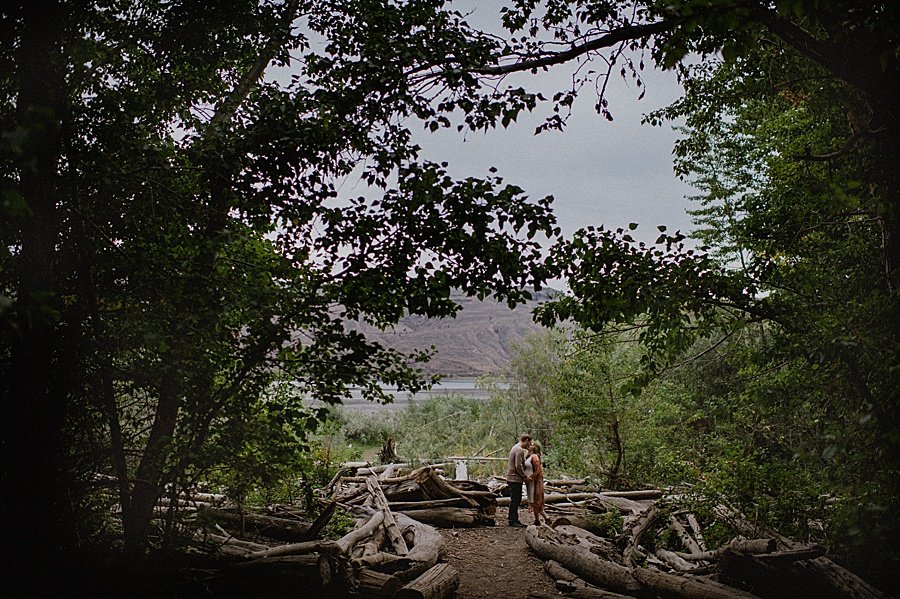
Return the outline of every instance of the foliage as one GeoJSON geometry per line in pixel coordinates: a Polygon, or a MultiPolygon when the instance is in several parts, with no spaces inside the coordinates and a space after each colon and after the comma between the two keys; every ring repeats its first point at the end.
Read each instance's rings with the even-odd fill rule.
{"type": "MultiPolygon", "coordinates": [[[[587,2],[558,0],[516,2],[500,11],[506,34],[478,32],[441,2],[245,2],[209,9],[186,2],[28,4],[0,15],[4,42],[0,49],[0,327],[4,389],[1,479],[10,489],[32,487],[39,502],[9,494],[7,519],[31,523],[14,542],[37,571],[50,570],[40,554],[78,544],[77,517],[94,509],[83,484],[98,470],[115,475],[128,549],[137,556],[144,547],[154,504],[168,483],[180,488],[217,475],[240,496],[277,484],[305,467],[324,415],[303,408],[307,397],[334,404],[356,385],[369,400],[385,401],[381,382],[412,392],[432,382],[409,365],[427,355],[403,356],[344,328],[347,318],[387,327],[407,313],[433,317],[457,312],[449,290],[519,302],[551,276],[565,276],[572,293],[540,311],[544,323],[568,320],[597,335],[632,329],[642,348],[631,355],[599,341],[570,356],[559,352],[561,340],[531,345],[512,366],[512,385],[485,405],[458,400],[412,407],[396,424],[425,455],[464,448],[502,450],[523,428],[538,431],[554,445],[561,436],[583,433],[596,445],[618,426],[625,471],[710,485],[765,519],[800,530],[820,490],[841,495],[830,519],[880,556],[865,566],[895,572],[898,482],[900,215],[895,100],[898,94],[897,4],[840,0],[587,2]],[[446,166],[420,160],[411,127],[504,128],[546,99],[521,87],[501,87],[496,78],[575,61],[573,86],[550,99],[554,111],[539,130],[561,129],[583,86],[595,83],[597,113],[614,118],[603,91],[616,73],[641,89],[644,59],[678,69],[686,84],[686,98],[648,120],[686,118],[685,139],[676,146],[679,171],[699,188],[698,236],[709,248],[693,249],[683,233],[663,231],[655,244],[634,243],[627,228],[588,228],[560,241],[547,197],[535,202],[497,174],[454,181],[446,166]],[[362,198],[339,198],[338,181],[356,172],[369,187],[362,198]],[[448,426],[456,417],[474,423],[472,439],[448,426]],[[693,54],[710,59],[693,68],[679,62],[693,54]],[[580,68],[590,58],[602,66],[592,74],[580,68]],[[271,66],[296,69],[265,76],[271,66]],[[544,261],[542,240],[554,245],[544,261]]],[[[586,467],[589,457],[567,448],[566,459],[586,467]]],[[[327,430],[321,450],[332,460],[327,430]]]]}
{"type": "Polygon", "coordinates": [[[10,457],[2,471],[11,486],[32,480],[31,467],[47,475],[40,494],[50,503],[45,511],[13,502],[10,512],[22,516],[43,511],[62,519],[34,529],[74,528],[67,504],[73,481],[101,469],[117,476],[129,551],[141,552],[155,501],[167,483],[186,487],[215,469],[240,496],[287,476],[298,463],[321,416],[303,410],[305,397],[334,403],[357,385],[368,399],[384,400],[381,382],[414,391],[431,382],[409,365],[425,355],[402,356],[345,329],[344,320],[357,318],[387,327],[405,313],[445,317],[459,309],[450,298],[451,287],[479,297],[492,293],[514,305],[543,280],[537,238],[557,234],[548,199],[529,202],[522,190],[493,175],[454,182],[441,165],[418,161],[409,125],[434,117],[432,84],[463,92],[478,82],[451,74],[422,82],[410,74],[453,56],[479,62],[485,54],[456,16],[433,3],[240,2],[215,10],[168,2],[68,4],[4,13],[4,31],[19,55],[3,45],[2,81],[4,253],[2,257],[3,331],[14,342],[1,367],[10,381],[4,407],[4,456],[32,455],[38,464],[26,467],[10,457]],[[358,167],[372,189],[365,198],[337,199],[337,182],[358,167]],[[97,433],[81,455],[108,456],[104,459],[62,461],[85,425],[97,433]],[[298,67],[290,78],[263,76],[272,67],[298,67]],[[87,423],[76,417],[84,407],[98,419],[87,423]]]}

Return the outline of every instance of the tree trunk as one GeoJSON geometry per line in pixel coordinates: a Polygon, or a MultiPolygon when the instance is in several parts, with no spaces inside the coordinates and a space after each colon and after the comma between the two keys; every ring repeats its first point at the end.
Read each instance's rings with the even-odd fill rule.
{"type": "Polygon", "coordinates": [[[633,524],[629,533],[630,537],[626,546],[622,553],[625,563],[634,564],[634,555],[639,545],[641,536],[654,522],[660,513],[657,507],[653,506],[638,518],[633,524]]]}
{"type": "Polygon", "coordinates": [[[354,545],[372,535],[381,526],[386,523],[384,511],[379,511],[374,513],[370,519],[362,526],[349,533],[337,541],[336,545],[340,552],[345,555],[349,555],[354,545]]]}
{"type": "Polygon", "coordinates": [[[21,232],[21,244],[13,266],[17,280],[13,307],[2,316],[12,321],[7,378],[3,385],[2,412],[3,444],[0,478],[5,489],[3,519],[13,525],[6,546],[17,550],[5,552],[11,572],[27,576],[36,571],[41,575],[33,581],[46,581],[46,573],[56,571],[61,553],[74,547],[75,536],[67,492],[69,488],[63,445],[68,389],[58,387],[55,325],[56,315],[56,247],[60,233],[58,172],[61,156],[61,122],[65,107],[66,89],[61,51],[65,19],[64,9],[57,1],[37,1],[15,6],[6,20],[21,18],[21,36],[15,57],[18,92],[15,117],[16,139],[21,139],[21,153],[15,157],[18,177],[17,189],[25,206],[24,214],[15,224],[21,232]]]}
{"type": "Polygon", "coordinates": [[[677,571],[682,572],[687,572],[698,569],[698,565],[689,562],[678,554],[678,553],[660,548],[656,550],[655,555],[666,564],[677,571]]]}
{"type": "Polygon", "coordinates": [[[181,374],[177,365],[178,361],[172,358],[168,374],[161,384],[156,411],[148,440],[138,467],[128,510],[123,513],[123,523],[126,554],[135,557],[144,554],[150,524],[156,504],[163,491],[161,483],[163,468],[168,456],[169,448],[177,421],[180,400],[179,395],[181,374]]]}

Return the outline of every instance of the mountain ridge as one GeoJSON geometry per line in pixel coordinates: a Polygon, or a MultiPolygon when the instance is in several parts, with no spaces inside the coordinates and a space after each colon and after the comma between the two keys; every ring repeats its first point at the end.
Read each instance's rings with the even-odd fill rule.
{"type": "Polygon", "coordinates": [[[473,377],[502,374],[514,353],[513,344],[530,333],[547,330],[533,320],[532,313],[534,308],[560,294],[553,289],[532,292],[532,299],[511,309],[505,303],[492,298],[482,300],[466,296],[460,292],[453,292],[450,297],[462,307],[456,316],[436,319],[415,315],[405,316],[391,329],[384,331],[366,323],[356,322],[350,327],[387,347],[406,353],[428,349],[433,346],[437,351],[430,361],[419,365],[426,373],[444,375],[450,377],[473,377]]]}

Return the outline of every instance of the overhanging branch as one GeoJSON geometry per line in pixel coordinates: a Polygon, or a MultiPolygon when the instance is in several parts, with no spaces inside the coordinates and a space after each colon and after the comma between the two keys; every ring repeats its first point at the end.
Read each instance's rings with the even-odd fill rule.
{"type": "Polygon", "coordinates": [[[582,44],[574,45],[566,50],[514,63],[476,68],[473,72],[485,75],[503,75],[516,72],[520,72],[543,68],[567,62],[596,50],[613,46],[624,41],[643,39],[653,35],[673,29],[676,25],[672,22],[660,21],[641,25],[629,25],[617,28],[599,37],[590,40],[582,44]]]}

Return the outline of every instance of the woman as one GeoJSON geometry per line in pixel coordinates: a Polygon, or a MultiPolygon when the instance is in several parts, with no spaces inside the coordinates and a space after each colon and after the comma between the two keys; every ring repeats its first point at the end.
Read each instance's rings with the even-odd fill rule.
{"type": "Polygon", "coordinates": [[[540,517],[543,516],[544,520],[549,523],[549,519],[544,510],[544,483],[541,459],[541,446],[537,443],[532,441],[526,461],[526,485],[528,497],[528,510],[534,514],[536,525],[540,525],[540,517]]]}

